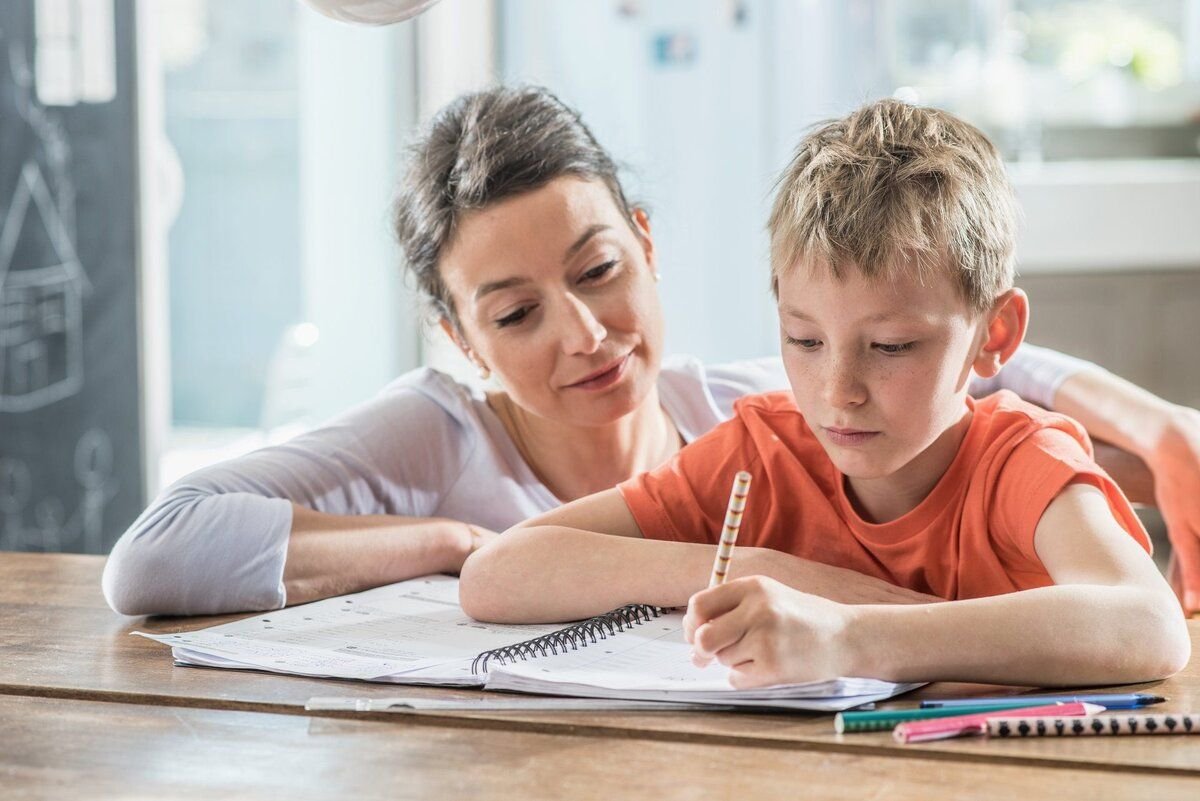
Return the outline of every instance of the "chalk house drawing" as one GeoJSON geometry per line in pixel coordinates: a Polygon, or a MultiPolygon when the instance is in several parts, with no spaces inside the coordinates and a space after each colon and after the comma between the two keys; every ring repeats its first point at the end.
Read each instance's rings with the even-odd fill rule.
{"type": "Polygon", "coordinates": [[[0,232],[0,412],[21,412],[33,410],[78,393],[83,384],[83,295],[92,287],[75,253],[71,239],[36,161],[30,160],[24,165],[0,232]],[[22,234],[40,225],[52,246],[43,264],[13,265],[13,257],[22,234]]]}

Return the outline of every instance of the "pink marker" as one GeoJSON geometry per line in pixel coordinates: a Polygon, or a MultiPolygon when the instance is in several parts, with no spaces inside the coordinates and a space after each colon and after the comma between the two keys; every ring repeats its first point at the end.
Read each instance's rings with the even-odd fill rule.
{"type": "Polygon", "coordinates": [[[898,724],[892,733],[897,741],[905,744],[947,739],[966,735],[986,733],[988,720],[993,718],[1068,717],[1091,716],[1104,711],[1105,707],[1096,704],[1073,702],[1023,708],[1019,710],[1001,709],[989,712],[919,721],[914,721],[898,724]]]}

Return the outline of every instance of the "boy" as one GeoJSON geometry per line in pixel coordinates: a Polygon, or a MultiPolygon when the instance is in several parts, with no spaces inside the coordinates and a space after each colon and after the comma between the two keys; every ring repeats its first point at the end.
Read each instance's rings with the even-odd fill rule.
{"type": "Polygon", "coordinates": [[[773,288],[778,301],[783,355],[793,391],[742,399],[733,417],[651,472],[527,522],[469,558],[462,573],[461,600],[468,613],[485,619],[515,621],[579,619],[630,602],[689,607],[685,628],[700,663],[714,658],[732,668],[731,681],[743,687],[856,675],[899,681],[955,680],[1029,685],[1110,684],[1151,680],[1179,671],[1189,659],[1190,643],[1178,603],[1148,556],[1149,540],[1119,489],[1091,458],[1090,444],[1078,424],[1001,393],[973,403],[966,395],[968,374],[995,375],[1024,337],[1029,305],[1023,292],[1012,287],[1015,209],[999,155],[979,130],[946,113],[885,99],[806,136],[781,181],[769,224],[773,288]],[[754,476],[729,584],[700,592],[711,565],[732,477],[741,468],[754,476]],[[852,570],[947,603],[856,603],[837,587],[814,586],[804,567],[814,561],[852,570]]]}

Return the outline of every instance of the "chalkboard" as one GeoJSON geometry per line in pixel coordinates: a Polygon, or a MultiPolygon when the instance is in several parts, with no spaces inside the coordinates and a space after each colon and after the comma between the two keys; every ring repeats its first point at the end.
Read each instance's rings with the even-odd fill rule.
{"type": "Polygon", "coordinates": [[[133,3],[119,0],[112,5],[8,0],[0,4],[0,549],[105,553],[144,505],[138,336],[137,142],[133,3]]]}

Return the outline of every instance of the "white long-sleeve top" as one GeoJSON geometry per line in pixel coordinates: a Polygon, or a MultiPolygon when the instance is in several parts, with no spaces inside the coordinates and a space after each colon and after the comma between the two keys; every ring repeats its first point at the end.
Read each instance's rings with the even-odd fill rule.
{"type": "MultiPolygon", "coordinates": [[[[346,412],[324,426],[286,442],[194,472],[163,491],[114,546],[103,575],[103,593],[114,610],[124,614],[209,614],[276,609],[287,604],[282,575],[292,522],[292,503],[334,515],[388,515],[450,518],[500,531],[560,504],[526,464],[480,388],[464,384],[439,371],[423,367],[395,380],[373,399],[346,412]]],[[[786,388],[786,377],[778,357],[711,366],[685,356],[665,361],[658,382],[661,403],[687,443],[731,416],[733,402],[744,395],[786,388]]],[[[996,379],[972,382],[972,395],[1007,388],[1033,402],[1049,407],[1061,381],[1095,365],[1045,349],[1024,344],[996,379]]]]}

